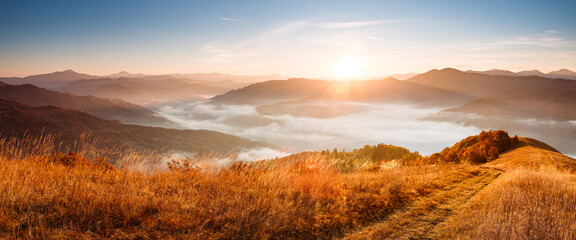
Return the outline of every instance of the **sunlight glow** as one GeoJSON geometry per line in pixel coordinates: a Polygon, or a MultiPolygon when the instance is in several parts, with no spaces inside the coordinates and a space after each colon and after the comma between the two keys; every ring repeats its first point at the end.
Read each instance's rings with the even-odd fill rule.
{"type": "Polygon", "coordinates": [[[350,58],[345,58],[332,65],[329,67],[332,71],[335,77],[339,79],[340,80],[349,80],[349,79],[358,77],[363,74],[362,70],[365,64],[362,62],[356,59],[350,58]]]}

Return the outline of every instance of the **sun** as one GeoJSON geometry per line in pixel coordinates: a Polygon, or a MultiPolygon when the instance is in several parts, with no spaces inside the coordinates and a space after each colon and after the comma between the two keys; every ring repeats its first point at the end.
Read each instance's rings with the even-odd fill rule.
{"type": "Polygon", "coordinates": [[[364,66],[363,62],[357,59],[351,58],[344,58],[329,67],[332,71],[334,76],[339,80],[348,80],[359,77],[359,76],[363,74],[362,70],[364,66]]]}

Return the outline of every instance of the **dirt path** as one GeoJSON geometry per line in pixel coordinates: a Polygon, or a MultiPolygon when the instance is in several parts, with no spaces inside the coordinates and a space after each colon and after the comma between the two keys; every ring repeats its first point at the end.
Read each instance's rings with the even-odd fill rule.
{"type": "Polygon", "coordinates": [[[472,197],[501,174],[501,171],[490,169],[481,169],[477,175],[446,187],[439,191],[428,196],[422,198],[390,215],[382,221],[359,230],[344,237],[343,239],[432,239],[436,232],[445,220],[452,215],[466,203],[472,197]]]}

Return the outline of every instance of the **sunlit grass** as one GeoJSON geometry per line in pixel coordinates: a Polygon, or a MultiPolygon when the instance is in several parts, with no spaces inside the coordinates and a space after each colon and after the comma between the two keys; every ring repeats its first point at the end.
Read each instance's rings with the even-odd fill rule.
{"type": "Polygon", "coordinates": [[[545,169],[537,171],[533,170],[520,169],[507,174],[478,195],[455,217],[447,224],[447,228],[442,231],[441,237],[447,239],[567,239],[576,239],[576,180],[576,176],[551,169],[545,169]]]}
{"type": "MultiPolygon", "coordinates": [[[[72,235],[78,238],[155,238],[164,236],[199,239],[241,239],[264,238],[290,239],[295,238],[331,238],[379,219],[418,198],[461,179],[471,176],[471,168],[463,165],[404,167],[344,173],[333,167],[314,161],[299,160],[267,168],[260,168],[238,163],[226,168],[202,168],[188,161],[173,161],[169,170],[147,172],[135,171],[125,168],[119,170],[97,161],[88,161],[79,155],[49,153],[50,144],[32,154],[13,155],[4,154],[0,166],[0,235],[12,238],[59,238],[72,235]]],[[[37,141],[50,141],[50,137],[37,141]]]]}
{"type": "MultiPolygon", "coordinates": [[[[429,164],[406,164],[400,159],[377,161],[356,159],[357,155],[342,152],[298,154],[293,157],[247,164],[238,162],[229,166],[211,165],[206,160],[223,158],[227,156],[195,156],[189,159],[168,161],[163,156],[131,152],[115,155],[107,151],[88,146],[77,148],[78,154],[58,153],[53,136],[42,136],[37,138],[0,139],[0,209],[0,237],[50,239],[73,238],[123,238],[230,239],[328,239],[341,237],[387,219],[391,215],[417,203],[433,206],[437,198],[452,187],[473,181],[484,166],[457,163],[429,164]],[[106,162],[102,155],[123,157],[106,162]]],[[[550,236],[554,239],[570,239],[574,237],[574,219],[576,188],[574,175],[549,168],[540,171],[528,170],[507,172],[475,197],[452,218],[448,219],[448,227],[441,229],[440,236],[446,238],[496,239],[515,239],[533,236],[550,236]]],[[[502,155],[513,160],[513,151],[502,155]]],[[[411,219],[401,219],[409,224],[411,219]]]]}

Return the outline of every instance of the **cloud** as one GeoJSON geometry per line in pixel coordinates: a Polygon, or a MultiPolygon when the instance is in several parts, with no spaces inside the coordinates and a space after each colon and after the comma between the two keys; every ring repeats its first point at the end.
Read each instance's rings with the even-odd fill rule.
{"type": "MultiPolygon", "coordinates": [[[[295,117],[290,115],[270,116],[262,116],[256,111],[254,106],[238,105],[229,105],[217,106],[209,104],[195,104],[166,107],[159,110],[161,114],[186,126],[193,129],[203,129],[219,131],[251,139],[269,142],[284,148],[286,152],[294,152],[340,148],[351,149],[361,147],[366,144],[374,145],[380,143],[391,144],[405,147],[423,154],[430,154],[441,150],[468,136],[479,133],[479,129],[472,126],[464,126],[447,122],[422,121],[421,118],[441,109],[420,109],[405,105],[377,105],[354,103],[347,103],[367,107],[369,111],[326,119],[295,117]],[[261,124],[245,125],[239,125],[235,118],[248,118],[253,122],[261,122],[261,124]]],[[[263,156],[266,151],[262,150],[251,154],[263,156]]],[[[255,159],[244,153],[243,159],[255,159]]]]}
{"type": "Polygon", "coordinates": [[[519,37],[517,38],[494,43],[494,45],[521,45],[528,46],[547,47],[551,48],[570,47],[576,47],[576,41],[572,41],[559,37],[555,37],[539,35],[532,37],[519,37]]]}
{"type": "Polygon", "coordinates": [[[370,35],[369,35],[367,36],[366,37],[366,38],[374,40],[386,40],[383,38],[370,35]]]}
{"type": "Polygon", "coordinates": [[[340,22],[318,23],[317,23],[313,25],[314,27],[321,28],[336,29],[357,28],[370,26],[386,24],[404,22],[408,21],[406,20],[378,20],[376,21],[362,21],[340,22]]]}
{"type": "Polygon", "coordinates": [[[272,159],[276,157],[284,157],[289,155],[289,153],[283,152],[268,148],[259,148],[255,149],[247,149],[243,151],[238,154],[237,159],[238,161],[249,162],[255,162],[253,161],[272,159]]]}
{"type": "Polygon", "coordinates": [[[274,41],[282,40],[289,34],[305,26],[309,22],[303,21],[289,23],[265,32],[254,38],[235,42],[224,42],[218,41],[212,42],[208,42],[202,45],[199,50],[209,55],[209,62],[215,62],[228,59],[240,57],[257,55],[261,50],[264,45],[274,41]]]}
{"type": "Polygon", "coordinates": [[[498,40],[494,41],[478,42],[468,44],[464,47],[472,48],[478,50],[496,48],[504,46],[531,46],[535,47],[556,48],[576,47],[576,41],[558,36],[561,33],[554,30],[549,30],[545,33],[535,34],[531,36],[519,36],[514,38],[498,40]]]}
{"type": "Polygon", "coordinates": [[[246,21],[238,19],[233,18],[221,17],[220,16],[220,20],[226,21],[237,22],[246,22],[246,21]]]}
{"type": "Polygon", "coordinates": [[[343,46],[350,45],[349,43],[333,41],[325,40],[316,40],[315,42],[322,44],[329,45],[339,46],[343,46]]]}

